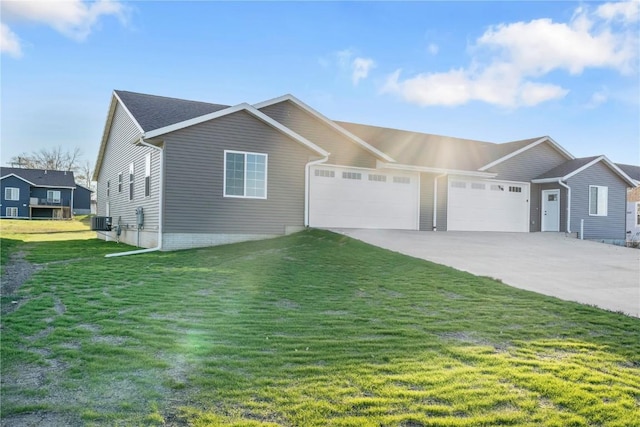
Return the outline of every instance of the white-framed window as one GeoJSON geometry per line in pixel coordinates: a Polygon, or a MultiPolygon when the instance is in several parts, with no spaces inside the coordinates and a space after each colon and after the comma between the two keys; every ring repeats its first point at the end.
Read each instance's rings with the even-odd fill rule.
{"type": "Polygon", "coordinates": [[[7,207],[6,210],[6,217],[18,217],[18,208],[16,207],[7,207]]]}
{"type": "Polygon", "coordinates": [[[504,186],[496,184],[492,184],[490,187],[490,190],[493,191],[504,191],[504,186]]]}
{"type": "Polygon", "coordinates": [[[320,169],[316,169],[314,173],[316,177],[317,176],[321,177],[334,178],[335,176],[335,171],[331,170],[320,169]]]}
{"type": "Polygon", "coordinates": [[[20,190],[19,188],[11,187],[6,187],[5,190],[5,200],[7,200],[18,201],[20,196],[20,190]]]}
{"type": "Polygon", "coordinates": [[[509,192],[521,193],[522,191],[522,187],[516,186],[509,186],[509,192]]]}
{"type": "Polygon", "coordinates": [[[589,185],[589,216],[607,216],[608,206],[608,187],[604,186],[599,186],[589,185]]]}
{"type": "Polygon", "coordinates": [[[409,177],[399,176],[394,176],[393,179],[393,183],[400,184],[410,184],[411,180],[409,177]]]}
{"type": "Polygon", "coordinates": [[[387,181],[387,177],[385,175],[377,174],[369,174],[368,176],[368,180],[370,181],[381,182],[385,182],[387,181]]]}
{"type": "Polygon", "coordinates": [[[132,161],[129,166],[129,200],[133,200],[134,198],[134,183],[135,179],[134,168],[134,164],[132,161]]]}
{"type": "Polygon", "coordinates": [[[268,154],[225,150],[224,173],[224,196],[229,197],[252,198],[263,199],[267,199],[267,184],[268,154]]]}
{"type": "Polygon", "coordinates": [[[466,183],[461,181],[452,181],[451,184],[451,188],[466,188],[466,183]]]}
{"type": "Polygon", "coordinates": [[[145,179],[144,183],[145,187],[145,197],[149,197],[151,188],[150,187],[151,164],[151,153],[147,153],[145,157],[145,179]]]}
{"type": "Polygon", "coordinates": [[[124,174],[120,173],[118,175],[118,193],[120,193],[122,192],[123,180],[123,175],[124,174]]]}
{"type": "Polygon", "coordinates": [[[47,202],[50,203],[60,203],[61,201],[61,192],[58,190],[48,190],[47,193],[47,202]]]}
{"type": "Polygon", "coordinates": [[[485,188],[486,188],[484,183],[478,183],[474,182],[472,183],[471,184],[471,189],[481,190],[485,190],[485,188]]]}
{"type": "Polygon", "coordinates": [[[636,202],[636,226],[640,226],[640,202],[636,202]]]}
{"type": "Polygon", "coordinates": [[[110,195],[110,180],[108,180],[106,184],[106,196],[109,197],[110,195]]]}
{"type": "Polygon", "coordinates": [[[362,178],[362,174],[357,172],[342,172],[342,178],[344,179],[361,180],[362,178]]]}

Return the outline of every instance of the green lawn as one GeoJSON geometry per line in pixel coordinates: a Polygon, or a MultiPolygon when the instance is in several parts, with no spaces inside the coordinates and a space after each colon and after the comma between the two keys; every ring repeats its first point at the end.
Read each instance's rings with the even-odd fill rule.
{"type": "Polygon", "coordinates": [[[9,251],[24,250],[28,261],[48,264],[19,289],[19,295],[3,296],[3,304],[20,301],[18,309],[2,317],[2,418],[8,422],[41,419],[68,425],[319,426],[640,426],[640,320],[511,288],[495,281],[383,250],[330,232],[312,230],[276,239],[203,249],[103,259],[104,253],[131,248],[90,239],[46,241],[33,237],[26,243],[8,231],[2,220],[3,238],[15,239],[9,251]]]}

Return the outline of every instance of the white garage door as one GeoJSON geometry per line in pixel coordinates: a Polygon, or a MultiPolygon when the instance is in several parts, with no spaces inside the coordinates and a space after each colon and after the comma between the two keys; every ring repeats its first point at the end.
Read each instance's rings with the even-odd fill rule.
{"type": "Polygon", "coordinates": [[[419,179],[417,174],[398,172],[385,172],[322,166],[311,167],[310,176],[309,225],[313,227],[332,228],[347,228],[418,229],[419,179]]]}
{"type": "Polygon", "coordinates": [[[488,231],[529,232],[529,199],[530,191],[528,183],[503,182],[488,180],[476,180],[454,177],[449,177],[448,187],[447,229],[461,231],[488,231]]]}

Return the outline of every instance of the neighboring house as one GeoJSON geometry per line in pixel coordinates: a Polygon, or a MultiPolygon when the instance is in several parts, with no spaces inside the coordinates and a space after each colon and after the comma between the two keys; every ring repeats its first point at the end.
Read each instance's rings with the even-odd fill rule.
{"type": "Polygon", "coordinates": [[[97,182],[97,215],[113,217],[113,231],[98,232],[101,237],[166,250],[203,246],[270,237],[296,231],[307,226],[329,228],[350,227],[445,231],[578,232],[583,224],[583,238],[611,241],[625,240],[625,196],[627,188],[637,184],[619,167],[603,156],[577,159],[548,136],[501,144],[431,135],[330,120],[290,94],[253,105],[227,106],[114,90],[93,177],[97,182]]]}
{"type": "Polygon", "coordinates": [[[76,188],[73,172],[69,171],[59,171],[1,167],[0,172],[0,184],[1,190],[0,217],[5,218],[17,218],[32,219],[36,218],[57,219],[71,218],[74,207],[74,192],[76,188]]]}
{"type": "Polygon", "coordinates": [[[92,213],[92,190],[79,184],[76,184],[73,200],[73,215],[87,215],[92,213]]]}
{"type": "MultiPolygon", "coordinates": [[[[635,243],[640,243],[640,187],[636,186],[628,189],[627,196],[627,206],[626,219],[627,229],[627,241],[631,241],[635,243]]],[[[638,166],[622,164],[618,164],[618,167],[622,170],[635,181],[637,185],[640,185],[640,167],[638,166]]]]}

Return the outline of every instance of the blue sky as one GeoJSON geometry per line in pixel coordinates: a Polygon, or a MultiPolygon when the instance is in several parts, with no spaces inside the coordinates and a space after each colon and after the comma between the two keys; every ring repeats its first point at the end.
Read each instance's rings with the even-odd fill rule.
{"type": "Polygon", "coordinates": [[[224,104],[253,103],[290,93],[332,119],[494,142],[502,142],[548,135],[577,157],[604,154],[616,162],[640,164],[639,0],[619,2],[225,2],[86,2],[72,0],[64,2],[2,2],[0,35],[1,59],[1,158],[3,166],[13,156],[48,147],[81,148],[87,161],[95,161],[113,88],[224,104]]]}

